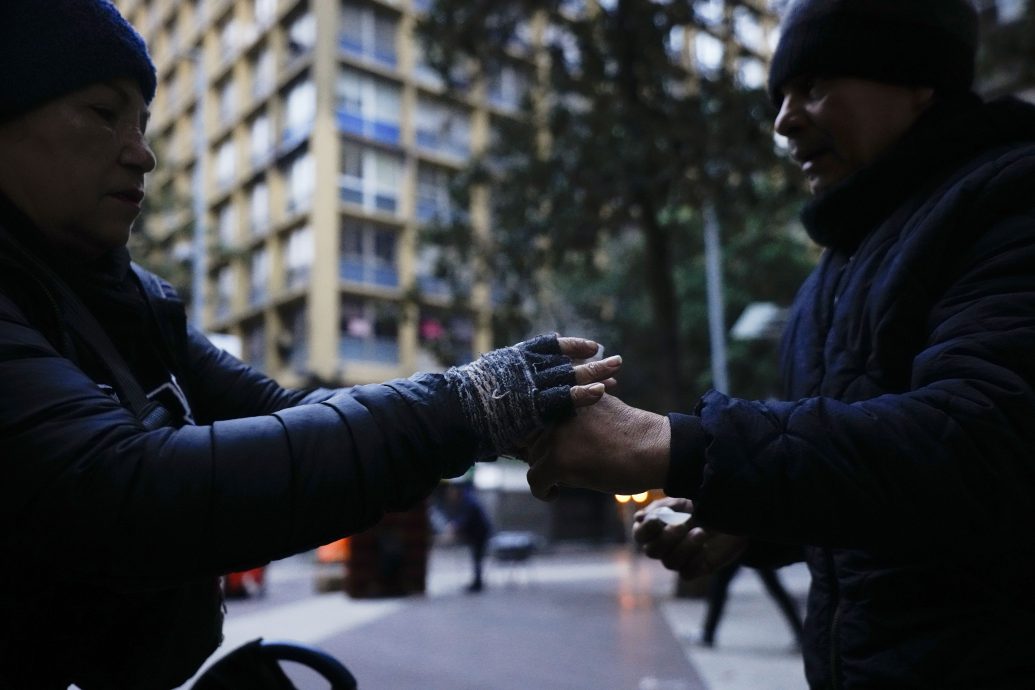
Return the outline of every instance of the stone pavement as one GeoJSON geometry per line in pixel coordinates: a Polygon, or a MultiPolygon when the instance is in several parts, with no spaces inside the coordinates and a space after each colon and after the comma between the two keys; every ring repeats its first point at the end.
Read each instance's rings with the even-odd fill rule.
{"type": "MultiPolygon", "coordinates": [[[[703,617],[704,601],[673,598],[673,574],[625,547],[562,549],[536,557],[529,565],[508,569],[490,563],[487,572],[488,589],[476,596],[462,591],[470,573],[466,551],[457,548],[435,549],[430,563],[427,595],[400,599],[352,600],[340,594],[313,594],[313,564],[304,556],[272,564],[269,571],[269,597],[229,604],[224,653],[255,637],[297,641],[320,647],[345,662],[358,679],[361,690],[449,689],[454,690],[598,689],[611,690],[799,690],[805,686],[799,656],[791,651],[791,635],[754,573],[745,569],[734,582],[715,650],[693,646],[687,636],[703,617]]],[[[792,594],[803,597],[809,576],[801,565],[780,571],[792,594]]],[[[326,687],[294,671],[289,671],[302,690],[326,687]]]]}

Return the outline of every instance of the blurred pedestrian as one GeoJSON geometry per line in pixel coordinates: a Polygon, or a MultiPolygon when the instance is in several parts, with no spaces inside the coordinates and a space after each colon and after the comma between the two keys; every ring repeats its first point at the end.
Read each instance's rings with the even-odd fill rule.
{"type": "Polygon", "coordinates": [[[547,336],[489,353],[474,363],[441,373],[346,389],[288,390],[214,346],[201,332],[187,326],[183,305],[168,283],[130,263],[126,243],[144,197],[145,177],[157,164],[145,136],[157,76],[144,42],[108,0],[5,0],[0,5],[0,464],[0,554],[0,688],[11,690],[113,689],[158,690],[174,687],[190,677],[223,639],[218,577],[335,540],[420,501],[445,477],[462,475],[474,461],[518,447],[530,433],[599,399],[618,359],[573,366],[571,359],[593,356],[597,343],[547,336]]]}
{"type": "MultiPolygon", "coordinates": [[[[730,587],[734,578],[744,565],[739,561],[735,561],[720,568],[709,577],[707,588],[707,607],[703,624],[699,636],[694,640],[706,648],[715,646],[718,628],[724,613],[730,587]]],[[[797,604],[784,587],[776,570],[772,568],[761,567],[753,569],[761,580],[767,592],[777,605],[791,630],[794,638],[795,649],[801,649],[802,627],[802,620],[797,604]]]]}
{"type": "Polygon", "coordinates": [[[1035,107],[1011,97],[985,102],[972,91],[979,17],[968,0],[797,0],[788,4],[769,74],[769,89],[778,113],[774,124],[815,195],[801,216],[807,232],[825,251],[795,300],[782,343],[783,400],[762,402],[707,392],[691,414],[658,415],[627,406],[610,396],[539,438],[531,447],[529,480],[535,494],[549,497],[559,484],[627,494],[663,486],[667,495],[692,499],[693,520],[676,526],[643,519],[634,532],[649,554],[689,577],[710,572],[741,556],[748,564],[776,567],[805,547],[812,578],[804,630],[805,672],[811,688],[925,688],[981,690],[1035,687],[1030,635],[1035,601],[1035,545],[1029,532],[1035,518],[1035,342],[1035,107]]]}
{"type": "Polygon", "coordinates": [[[451,533],[457,536],[469,547],[472,559],[472,579],[466,588],[468,592],[477,593],[484,589],[483,566],[487,545],[492,532],[491,523],[481,503],[478,499],[473,486],[466,483],[449,483],[446,492],[446,512],[448,520],[447,526],[451,533]]]}

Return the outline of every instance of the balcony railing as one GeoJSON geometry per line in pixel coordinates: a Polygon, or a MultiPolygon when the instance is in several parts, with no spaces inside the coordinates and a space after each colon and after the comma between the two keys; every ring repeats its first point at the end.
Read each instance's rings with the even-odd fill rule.
{"type": "Polygon", "coordinates": [[[365,260],[361,257],[355,256],[343,256],[339,262],[339,275],[342,280],[350,282],[393,288],[398,287],[399,283],[398,271],[394,265],[383,261],[377,262],[365,260]]]}

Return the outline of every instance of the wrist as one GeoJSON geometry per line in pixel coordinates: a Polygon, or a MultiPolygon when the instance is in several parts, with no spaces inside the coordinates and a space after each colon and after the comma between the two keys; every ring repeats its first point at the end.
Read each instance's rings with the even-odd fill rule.
{"type": "Polygon", "coordinates": [[[636,454],[636,466],[641,473],[645,482],[650,488],[661,488],[665,483],[668,473],[671,451],[671,429],[668,417],[645,411],[641,411],[642,418],[636,422],[640,433],[640,437],[636,454]]]}

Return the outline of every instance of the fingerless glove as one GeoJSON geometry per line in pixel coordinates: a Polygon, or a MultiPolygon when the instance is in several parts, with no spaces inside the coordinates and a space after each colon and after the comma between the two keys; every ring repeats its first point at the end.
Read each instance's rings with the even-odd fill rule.
{"type": "Polygon", "coordinates": [[[514,452],[534,432],[544,427],[547,423],[561,420],[575,414],[569,390],[575,382],[574,369],[570,358],[562,354],[556,334],[539,336],[516,345],[495,350],[483,355],[475,362],[447,370],[445,377],[458,394],[466,419],[479,438],[478,459],[514,452]]]}

